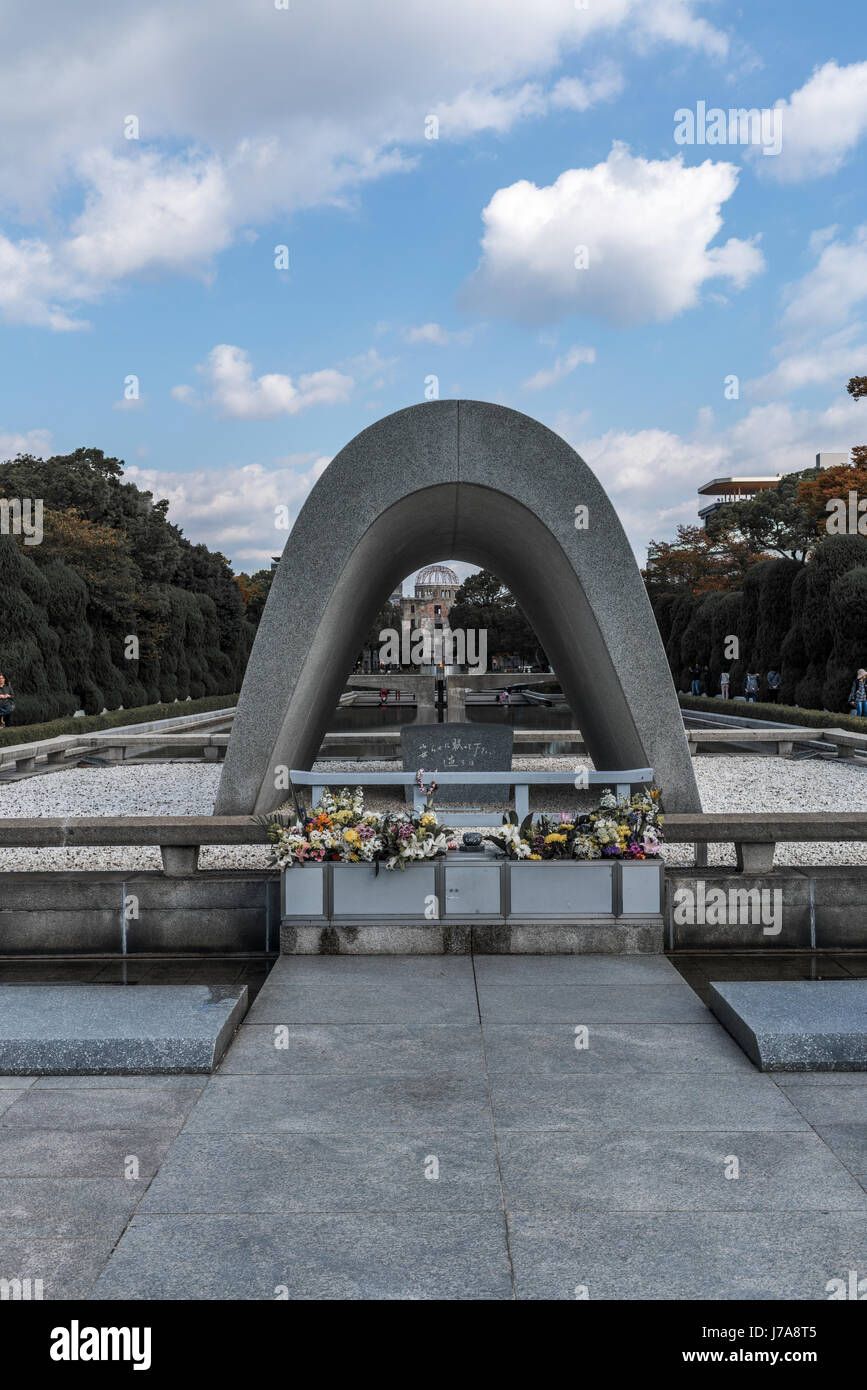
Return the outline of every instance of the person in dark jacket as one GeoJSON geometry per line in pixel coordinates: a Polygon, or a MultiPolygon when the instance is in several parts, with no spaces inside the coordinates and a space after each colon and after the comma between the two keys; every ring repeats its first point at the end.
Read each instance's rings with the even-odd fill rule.
{"type": "Polygon", "coordinates": [[[7,727],[11,725],[14,711],[14,693],[11,685],[7,680],[4,674],[0,673],[0,727],[7,727]]]}
{"type": "Polygon", "coordinates": [[[767,673],[766,677],[768,693],[768,701],[772,703],[778,703],[781,684],[781,676],[780,672],[772,668],[767,673]]]}
{"type": "Polygon", "coordinates": [[[760,679],[760,673],[756,671],[746,673],[744,685],[744,691],[747,702],[756,702],[758,698],[760,679]]]}
{"type": "Polygon", "coordinates": [[[849,693],[849,706],[854,708],[854,713],[860,717],[867,717],[867,670],[860,668],[857,672],[849,693]]]}
{"type": "Polygon", "coordinates": [[[698,665],[696,657],[694,658],[693,665],[689,670],[689,674],[691,683],[691,693],[694,697],[700,694],[701,669],[698,665]]]}

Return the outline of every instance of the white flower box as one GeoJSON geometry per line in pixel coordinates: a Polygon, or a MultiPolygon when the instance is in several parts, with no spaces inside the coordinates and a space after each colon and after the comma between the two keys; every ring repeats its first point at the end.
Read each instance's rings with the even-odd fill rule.
{"type": "Polygon", "coordinates": [[[621,895],[620,914],[625,915],[659,915],[662,911],[663,878],[661,861],[657,859],[644,861],[622,862],[620,866],[621,878],[621,895]]]}
{"type": "Polygon", "coordinates": [[[282,872],[283,900],[284,917],[320,917],[325,915],[325,870],[321,864],[296,865],[282,872]]]}
{"type": "Polygon", "coordinates": [[[444,911],[446,917],[470,918],[474,916],[488,916],[499,917],[503,916],[502,895],[502,862],[480,855],[473,858],[472,862],[468,862],[468,856],[460,855],[461,862],[452,862],[448,859],[445,865],[445,879],[446,889],[444,911]]]}
{"type": "Polygon", "coordinates": [[[510,861],[483,854],[468,856],[456,853],[437,860],[411,863],[402,871],[380,868],[378,875],[373,865],[330,862],[295,866],[283,871],[283,923],[402,921],[421,924],[439,919],[463,922],[475,919],[490,921],[579,921],[583,918],[660,916],[662,909],[663,866],[661,861],[510,861]]]}
{"type": "MultiPolygon", "coordinates": [[[[429,900],[436,895],[436,870],[434,862],[411,863],[404,869],[387,870],[381,864],[377,875],[374,864],[332,863],[332,894],[331,915],[335,918],[363,916],[397,916],[424,920],[429,900]]],[[[307,873],[306,865],[300,872],[307,873]]]]}
{"type": "Polygon", "coordinates": [[[596,860],[564,862],[539,861],[509,862],[510,916],[524,918],[578,917],[611,915],[615,912],[614,898],[615,876],[613,862],[596,860]]]}

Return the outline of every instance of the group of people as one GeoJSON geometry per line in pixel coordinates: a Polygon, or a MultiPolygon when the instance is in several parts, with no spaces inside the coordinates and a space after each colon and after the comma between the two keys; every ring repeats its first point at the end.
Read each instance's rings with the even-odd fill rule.
{"type": "MultiPolygon", "coordinates": [[[[689,671],[692,695],[709,695],[711,683],[710,671],[707,665],[700,668],[695,660],[689,671]]],[[[744,676],[743,693],[748,702],[758,702],[761,683],[761,673],[756,670],[748,670],[744,676]]],[[[782,680],[780,672],[772,667],[767,673],[765,679],[766,685],[765,702],[778,703],[782,680]]],[[[720,693],[723,699],[729,699],[731,694],[730,683],[730,672],[724,669],[720,674],[720,693]]]]}
{"type": "MultiPolygon", "coordinates": [[[[692,695],[710,695],[711,678],[708,665],[701,667],[695,661],[689,672],[692,695]]],[[[761,680],[761,673],[755,670],[748,670],[744,677],[743,693],[748,702],[757,702],[759,695],[761,680]]],[[[766,689],[765,702],[777,703],[782,681],[780,672],[773,667],[766,674],[766,689]]],[[[730,672],[724,669],[720,674],[720,693],[723,699],[730,699],[730,672]]]]}
{"type": "MultiPolygon", "coordinates": [[[[867,669],[859,668],[852,683],[847,704],[857,716],[867,718],[867,669]]],[[[692,695],[710,694],[710,671],[707,665],[700,667],[695,659],[689,671],[692,695]]],[[[775,668],[770,668],[766,674],[765,681],[766,686],[763,702],[778,704],[782,680],[781,673],[775,668]]],[[[757,670],[748,670],[744,677],[743,693],[747,702],[758,702],[762,676],[757,670]]],[[[723,699],[730,699],[730,671],[723,670],[720,674],[720,693],[723,699]]]]}
{"type": "Polygon", "coordinates": [[[11,685],[4,674],[0,672],[0,727],[8,727],[12,722],[12,716],[14,712],[14,694],[11,685]]]}

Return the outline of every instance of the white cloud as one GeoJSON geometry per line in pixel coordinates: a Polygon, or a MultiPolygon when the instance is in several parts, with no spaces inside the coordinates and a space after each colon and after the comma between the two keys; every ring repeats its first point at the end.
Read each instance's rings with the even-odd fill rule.
{"type": "Polygon", "coordinates": [[[851,402],[844,396],[822,410],[797,410],[778,402],[755,407],[733,425],[716,429],[708,412],[700,412],[696,430],[687,436],[653,427],[632,432],[612,430],[594,438],[582,434],[581,422],[560,431],[596,473],[614,504],[637,556],[643,564],[649,539],[672,539],[677,523],[699,525],[698,508],[705,501],[697,496],[697,488],[715,476],[742,475],[774,476],[811,467],[819,450],[849,450],[860,433],[851,402]]]}
{"type": "MultiPolygon", "coordinates": [[[[262,419],[273,418],[282,414],[295,415],[316,405],[346,403],[354,386],[354,379],[332,368],[298,376],[297,380],[285,374],[271,373],[254,378],[252,365],[246,351],[233,345],[219,344],[212,349],[205,363],[198,369],[206,382],[206,403],[224,417],[240,419],[262,419]]],[[[174,398],[186,404],[195,404],[197,399],[189,387],[183,385],[172,388],[174,398]]]]}
{"type": "Polygon", "coordinates": [[[798,280],[786,286],[782,294],[785,307],[780,322],[780,341],[773,352],[778,364],[771,371],[746,384],[749,394],[770,397],[833,382],[840,388],[867,358],[867,345],[857,339],[865,333],[864,325],[854,320],[854,314],[867,298],[867,224],[857,227],[849,240],[837,237],[837,227],[827,227],[811,234],[808,247],[817,258],[814,266],[798,280]]]}
{"type": "Polygon", "coordinates": [[[179,6],[172,0],[112,9],[84,0],[74,7],[54,6],[47,26],[36,8],[17,7],[5,15],[0,67],[0,204],[23,226],[51,231],[0,244],[0,311],[12,320],[62,330],[82,326],[76,309],[131,276],[156,273],[208,275],[213,258],[239,238],[257,235],[253,224],[290,217],[299,208],[347,203],[366,182],[408,167],[426,154],[425,119],[433,111],[452,112],[455,133],[502,128],[549,109],[583,110],[621,90],[619,71],[604,59],[580,77],[557,74],[590,41],[596,49],[616,36],[636,47],[674,45],[719,56],[727,50],[726,36],[695,14],[702,0],[596,0],[584,11],[563,0],[502,0],[494,7],[440,0],[435,10],[403,0],[368,0],[362,7],[330,0],[279,11],[261,0],[211,0],[207,6],[179,6]],[[140,140],[124,139],[124,122],[130,114],[138,118],[140,140]]]}
{"type": "Polygon", "coordinates": [[[787,331],[813,332],[818,328],[840,324],[848,318],[852,309],[867,297],[867,223],[857,228],[849,241],[833,240],[824,245],[816,265],[806,276],[788,288],[786,295],[787,305],[781,321],[787,331]]]}
{"type": "Polygon", "coordinates": [[[0,461],[7,461],[20,454],[27,454],[39,458],[45,458],[51,456],[51,431],[46,429],[34,429],[25,433],[7,432],[0,432],[0,461]]]}
{"type": "Polygon", "coordinates": [[[765,174],[783,181],[795,181],[833,173],[842,167],[867,131],[867,61],[840,67],[833,60],[816,69],[807,82],[787,99],[776,103],[782,112],[782,151],[772,158],[753,155],[756,166],[765,174]]]}
{"type": "Polygon", "coordinates": [[[196,470],[186,473],[128,465],[124,478],[170,502],[169,519],[181,527],[192,542],[204,544],[227,555],[236,569],[253,570],[269,566],[272,556],[281,553],[289,533],[277,526],[278,508],[288,507],[293,520],[313,486],[330,461],[327,456],[308,453],[278,458],[270,468],[257,463],[196,470]]]}
{"type": "Polygon", "coordinates": [[[593,348],[574,346],[566,353],[557,357],[552,367],[540,370],[522,382],[522,389],[532,391],[544,389],[556,384],[581,364],[592,364],[596,359],[596,354],[593,348]]]}
{"type": "Polygon", "coordinates": [[[424,324],[407,328],[402,331],[402,336],[406,342],[411,344],[426,343],[438,346],[447,346],[454,343],[467,346],[472,340],[473,335],[472,330],[451,331],[444,329],[438,322],[429,322],[424,324]]]}
{"type": "Polygon", "coordinates": [[[867,361],[867,341],[853,343],[852,339],[859,325],[852,325],[838,334],[817,340],[812,346],[784,354],[778,364],[772,371],[748,384],[748,391],[751,395],[771,397],[790,393],[814,386],[835,383],[841,388],[861,364],[867,361]]]}
{"type": "Polygon", "coordinates": [[[74,317],[69,311],[70,304],[93,297],[93,289],[87,280],[75,275],[70,266],[64,266],[47,242],[37,238],[14,242],[0,233],[0,313],[9,322],[50,328],[55,331],[68,331],[87,327],[88,323],[74,317]]]}
{"type": "Polygon", "coordinates": [[[506,134],[520,120],[541,116],[558,109],[584,111],[601,102],[613,99],[622,92],[624,85],[622,73],[612,64],[605,64],[583,78],[572,77],[559,79],[549,91],[539,82],[525,83],[515,90],[506,92],[472,89],[465,90],[449,103],[437,107],[434,112],[440,122],[439,137],[461,138],[484,129],[506,134]]]}
{"type": "Polygon", "coordinates": [[[470,307],[539,325],[582,312],[623,323],[667,320],[697,304],[705,282],[724,278],[739,289],[764,266],[763,257],[754,242],[731,238],[721,247],[709,246],[722,227],[721,207],[735,192],[739,173],[732,164],[709,161],[685,168],[680,155],[661,162],[634,156],[617,143],[606,161],[591,168],[567,170],[550,186],[540,188],[526,180],[498,189],[483,212],[482,261],[464,288],[464,300],[470,307]],[[576,267],[576,247],[587,247],[587,268],[576,267]]]}
{"type": "Polygon", "coordinates": [[[230,245],[239,209],[232,209],[226,172],[215,159],[171,159],[143,150],[133,158],[122,158],[100,151],[91,152],[79,161],[78,170],[89,191],[86,207],[71,228],[71,236],[62,248],[63,259],[84,276],[97,283],[143,272],[169,270],[205,274],[210,257],[230,245]]]}

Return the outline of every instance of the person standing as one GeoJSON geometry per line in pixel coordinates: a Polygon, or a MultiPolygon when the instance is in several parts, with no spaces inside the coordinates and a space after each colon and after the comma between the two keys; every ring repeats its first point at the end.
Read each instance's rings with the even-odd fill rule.
{"type": "Polygon", "coordinates": [[[689,670],[689,674],[691,682],[691,694],[697,697],[700,693],[700,687],[701,669],[697,663],[697,658],[693,658],[693,666],[689,670]]]}
{"type": "Polygon", "coordinates": [[[730,673],[725,670],[721,672],[720,679],[720,690],[722,698],[725,700],[729,700],[729,695],[730,673]]]}
{"type": "Polygon", "coordinates": [[[758,698],[760,679],[760,674],[754,671],[746,673],[744,688],[745,695],[748,702],[756,702],[758,698]]]}
{"type": "Polygon", "coordinates": [[[781,685],[781,673],[772,667],[767,674],[768,700],[772,703],[778,703],[779,699],[779,692],[781,685]]]}
{"type": "Polygon", "coordinates": [[[0,673],[0,727],[9,727],[12,722],[12,717],[15,708],[14,699],[14,693],[11,685],[7,680],[4,674],[0,673]]]}
{"type": "Polygon", "coordinates": [[[849,703],[857,716],[867,718],[867,670],[859,668],[850,690],[849,703]]]}

